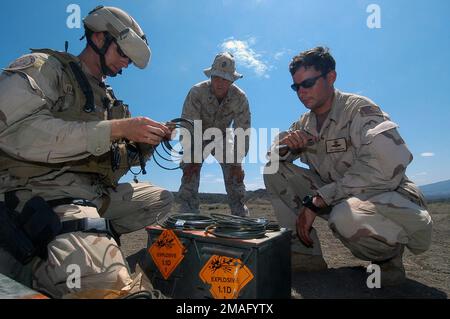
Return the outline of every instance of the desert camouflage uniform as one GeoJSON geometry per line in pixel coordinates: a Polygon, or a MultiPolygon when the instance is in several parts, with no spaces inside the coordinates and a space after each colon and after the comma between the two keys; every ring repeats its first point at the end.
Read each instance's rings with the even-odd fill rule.
{"type": "MultiPolygon", "coordinates": [[[[319,138],[318,142],[303,149],[290,152],[278,160],[274,146],[269,154],[272,162],[268,163],[264,177],[266,186],[271,196],[275,212],[281,224],[294,230],[297,216],[302,206],[303,196],[319,194],[332,209],[330,214],[324,216],[334,234],[358,258],[371,261],[382,261],[396,256],[401,250],[402,245],[406,245],[415,254],[422,253],[429,248],[431,239],[432,219],[427,211],[423,195],[416,185],[409,181],[405,174],[406,167],[412,161],[412,156],[397,130],[397,125],[371,101],[364,97],[340,92],[336,90],[332,108],[319,133],[316,128],[316,115],[309,111],[290,127],[289,131],[303,130],[319,138]],[[291,163],[298,158],[310,168],[299,167],[291,163]],[[276,173],[270,174],[274,168],[269,166],[279,162],[279,168],[276,173]]],[[[293,251],[306,254],[321,255],[321,250],[317,235],[314,230],[311,235],[314,242],[314,248],[307,248],[298,240],[293,241],[293,251]]],[[[288,133],[280,133],[280,139],[288,133]]]]}
{"type": "MultiPolygon", "coordinates": [[[[102,217],[109,219],[118,233],[132,232],[154,222],[157,214],[167,214],[173,201],[171,193],[148,183],[130,184],[126,183],[113,187],[107,187],[96,173],[71,172],[71,165],[90,156],[99,156],[110,151],[111,122],[105,102],[111,100],[110,89],[90,75],[84,65],[77,59],[93,90],[96,108],[90,121],[66,121],[58,117],[58,113],[73,108],[74,90],[60,62],[52,56],[42,53],[34,53],[16,60],[0,77],[0,154],[3,159],[9,156],[25,163],[40,163],[55,164],[55,168],[41,175],[28,178],[17,178],[11,170],[0,167],[0,201],[4,200],[5,192],[14,191],[20,202],[16,210],[21,211],[24,203],[33,196],[40,196],[47,200],[66,198],[80,198],[92,201],[98,207],[107,208],[102,217]]],[[[24,268],[5,251],[0,249],[0,271],[26,282],[27,270],[31,268],[33,287],[56,297],[79,291],[94,289],[126,289],[131,282],[130,273],[124,257],[115,240],[104,234],[73,232],[57,236],[48,246],[49,257],[46,261],[36,258],[24,268]],[[81,288],[68,289],[66,281],[71,272],[67,272],[70,264],[79,265],[81,272],[81,288]]],[[[54,210],[62,220],[77,219],[87,217],[100,217],[96,208],[70,204],[57,206],[54,210]]]]}
{"type": "MultiPolygon", "coordinates": [[[[244,204],[245,189],[244,180],[244,172],[241,165],[242,158],[248,153],[249,143],[249,136],[245,140],[245,149],[242,153],[235,148],[236,144],[233,137],[226,139],[227,131],[233,121],[233,129],[241,128],[245,131],[250,128],[251,120],[248,101],[244,92],[234,84],[230,86],[228,94],[220,104],[211,89],[211,81],[207,80],[196,85],[191,89],[185,100],[182,113],[183,118],[194,120],[201,120],[202,128],[201,134],[208,128],[218,128],[222,133],[223,139],[214,140],[216,147],[212,152],[221,165],[225,182],[226,189],[232,214],[240,216],[248,216],[248,211],[244,204]],[[228,158],[233,158],[232,163],[226,162],[227,152],[233,152],[233,156],[228,155],[228,158]]],[[[179,197],[181,201],[180,212],[199,213],[198,190],[202,163],[191,164],[182,163],[183,172],[182,183],[179,190],[179,197]]],[[[194,150],[203,152],[204,148],[212,141],[204,141],[201,150],[194,150]]],[[[198,156],[202,161],[210,154],[203,154],[204,158],[198,156]]],[[[185,152],[193,154],[192,150],[185,149],[185,152]]],[[[195,163],[195,157],[189,160],[195,163]]],[[[228,133],[228,137],[233,136],[228,133]]]]}

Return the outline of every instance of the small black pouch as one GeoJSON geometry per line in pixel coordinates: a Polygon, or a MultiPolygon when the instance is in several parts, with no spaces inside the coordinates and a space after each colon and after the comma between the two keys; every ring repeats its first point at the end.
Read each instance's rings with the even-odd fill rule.
{"type": "Polygon", "coordinates": [[[57,235],[61,233],[62,228],[62,224],[59,218],[53,210],[43,198],[37,196],[30,199],[25,205],[18,219],[18,225],[32,242],[35,248],[35,254],[43,259],[47,259],[47,246],[57,235]]]}
{"type": "Polygon", "coordinates": [[[28,263],[35,255],[35,248],[29,237],[20,229],[16,223],[16,219],[18,214],[11,210],[2,202],[0,202],[0,246],[12,255],[16,259],[23,264],[28,263]]]}

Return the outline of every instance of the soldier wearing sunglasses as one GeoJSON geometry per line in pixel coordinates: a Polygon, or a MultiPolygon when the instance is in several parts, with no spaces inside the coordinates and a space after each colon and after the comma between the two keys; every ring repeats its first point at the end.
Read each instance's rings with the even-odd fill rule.
{"type": "MultiPolygon", "coordinates": [[[[265,184],[270,194],[276,215],[281,225],[295,230],[300,240],[292,239],[292,271],[322,270],[327,268],[313,223],[317,216],[326,219],[334,235],[358,258],[378,264],[381,269],[381,285],[393,285],[402,282],[405,278],[402,256],[406,246],[414,255],[426,251],[430,246],[432,223],[423,195],[417,186],[407,178],[404,171],[413,158],[397,129],[397,125],[373,102],[365,97],[339,91],[333,87],[336,80],[335,61],[326,48],[318,47],[301,53],[293,58],[289,66],[293,81],[292,88],[302,103],[309,111],[304,114],[276,139],[270,153],[271,162],[278,161],[279,169],[275,174],[266,169],[264,176],[265,184]],[[310,168],[305,168],[292,164],[298,158],[310,168]]],[[[272,167],[273,163],[268,163],[267,168],[272,167]]]]}

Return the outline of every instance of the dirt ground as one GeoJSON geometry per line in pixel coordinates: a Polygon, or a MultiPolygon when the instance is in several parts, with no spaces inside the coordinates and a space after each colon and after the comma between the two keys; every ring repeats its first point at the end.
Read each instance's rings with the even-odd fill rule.
{"type": "MultiPolygon", "coordinates": [[[[408,280],[399,286],[379,289],[369,289],[366,285],[367,276],[366,269],[368,262],[362,261],[354,257],[332,234],[325,221],[319,218],[315,222],[314,227],[317,229],[325,259],[330,269],[324,271],[292,274],[292,298],[298,299],[309,298],[417,298],[448,299],[450,294],[450,256],[449,252],[450,242],[450,203],[440,202],[430,204],[429,207],[434,223],[431,248],[425,254],[415,255],[406,250],[403,258],[408,280]]],[[[145,251],[147,240],[147,233],[142,230],[122,236],[122,247],[132,269],[145,251]]],[[[274,219],[273,210],[269,202],[263,199],[258,199],[247,203],[253,217],[263,217],[274,219]]],[[[226,204],[201,204],[201,210],[205,213],[230,213],[226,204]]]]}

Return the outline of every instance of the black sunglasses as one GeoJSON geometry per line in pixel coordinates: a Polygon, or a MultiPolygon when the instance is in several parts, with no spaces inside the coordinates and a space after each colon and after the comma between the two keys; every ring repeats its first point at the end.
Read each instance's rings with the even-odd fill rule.
{"type": "Polygon", "coordinates": [[[116,48],[116,50],[119,55],[124,58],[127,58],[129,60],[129,64],[131,63],[131,59],[125,54],[115,40],[116,48]]]}
{"type": "Polygon", "coordinates": [[[298,91],[300,87],[302,87],[306,89],[313,87],[316,83],[317,80],[322,77],[324,77],[330,72],[325,72],[327,73],[323,73],[315,77],[311,78],[305,80],[300,83],[294,83],[291,85],[292,91],[293,89],[296,93],[298,91]]]}

